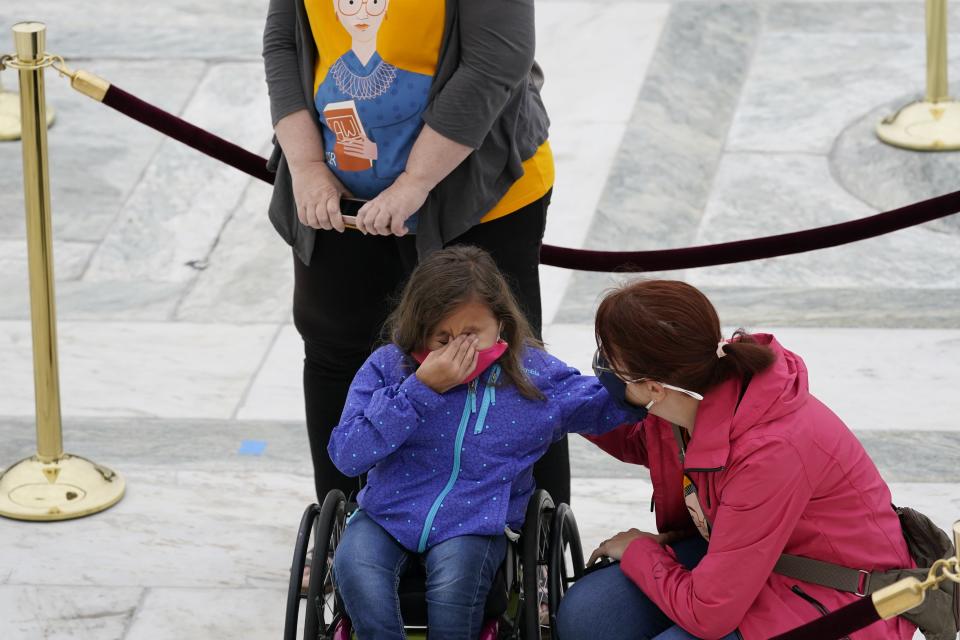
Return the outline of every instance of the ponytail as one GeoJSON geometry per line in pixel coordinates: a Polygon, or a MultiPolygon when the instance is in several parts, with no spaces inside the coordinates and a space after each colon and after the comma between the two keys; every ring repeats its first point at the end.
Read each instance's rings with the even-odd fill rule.
{"type": "Polygon", "coordinates": [[[775,355],[769,347],[758,343],[752,335],[741,328],[736,330],[730,341],[721,345],[724,356],[717,361],[715,374],[707,387],[713,386],[726,379],[733,377],[744,379],[761,372],[770,367],[775,362],[775,355]]]}

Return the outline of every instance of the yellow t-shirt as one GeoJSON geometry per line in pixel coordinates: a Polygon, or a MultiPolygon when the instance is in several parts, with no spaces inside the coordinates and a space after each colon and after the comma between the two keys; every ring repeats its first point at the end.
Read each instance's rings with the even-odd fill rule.
{"type": "MultiPolygon", "coordinates": [[[[305,6],[318,53],[314,82],[314,97],[321,123],[327,164],[335,174],[359,198],[370,199],[389,187],[404,169],[411,149],[423,126],[422,114],[428,104],[428,93],[436,70],[444,29],[446,0],[305,0],[305,6]]],[[[549,144],[545,142],[523,165],[525,173],[493,209],[483,217],[482,222],[497,219],[528,205],[546,194],[553,185],[554,175],[553,159],[549,144]]]]}

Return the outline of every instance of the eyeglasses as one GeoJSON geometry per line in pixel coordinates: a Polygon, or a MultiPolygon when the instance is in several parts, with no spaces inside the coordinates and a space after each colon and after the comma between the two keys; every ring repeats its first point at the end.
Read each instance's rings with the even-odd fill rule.
{"type": "Polygon", "coordinates": [[[387,4],[387,0],[338,0],[338,8],[340,13],[347,16],[352,16],[357,14],[360,10],[361,6],[366,5],[366,10],[369,16],[378,16],[384,12],[387,4]]]}
{"type": "Polygon", "coordinates": [[[600,373],[604,372],[612,374],[626,383],[636,383],[650,378],[646,377],[629,378],[612,367],[607,359],[603,354],[600,348],[597,348],[593,356],[592,367],[594,373],[596,377],[600,377],[600,373]]]}
{"type": "Polygon", "coordinates": [[[592,365],[594,375],[599,378],[601,373],[609,373],[615,376],[627,384],[653,380],[665,388],[679,392],[699,401],[704,399],[701,394],[655,380],[649,376],[635,377],[629,377],[615,370],[603,354],[600,348],[597,348],[594,355],[592,365]]]}

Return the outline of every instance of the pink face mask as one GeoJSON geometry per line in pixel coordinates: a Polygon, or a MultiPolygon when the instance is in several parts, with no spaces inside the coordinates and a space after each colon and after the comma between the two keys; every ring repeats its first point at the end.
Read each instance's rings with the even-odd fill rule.
{"type": "MultiPolygon", "coordinates": [[[[507,351],[509,345],[506,341],[500,339],[491,347],[478,351],[478,360],[476,368],[467,377],[463,383],[470,383],[495,362],[507,351]]],[[[427,357],[431,352],[429,349],[416,352],[410,354],[417,362],[422,364],[427,357]]]]}

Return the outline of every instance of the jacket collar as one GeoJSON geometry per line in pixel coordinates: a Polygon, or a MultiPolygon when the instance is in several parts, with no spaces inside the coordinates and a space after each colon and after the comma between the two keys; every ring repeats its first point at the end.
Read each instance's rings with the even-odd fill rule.
{"type": "Polygon", "coordinates": [[[719,471],[727,466],[730,453],[731,430],[741,384],[738,379],[731,379],[710,390],[699,404],[692,435],[686,454],[684,468],[688,470],[711,471],[719,471]]]}

